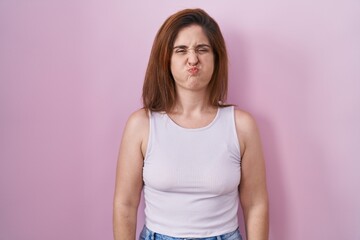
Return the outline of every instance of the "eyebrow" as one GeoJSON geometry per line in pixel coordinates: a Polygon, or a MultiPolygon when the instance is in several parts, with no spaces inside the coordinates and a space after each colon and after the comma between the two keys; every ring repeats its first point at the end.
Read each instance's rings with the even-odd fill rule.
{"type": "MultiPolygon", "coordinates": [[[[211,47],[211,46],[207,44],[199,44],[195,46],[195,48],[204,47],[212,48],[211,47]]],[[[183,49],[184,48],[188,48],[188,46],[184,45],[177,45],[179,46],[175,46],[173,49],[179,48],[183,49]]]]}

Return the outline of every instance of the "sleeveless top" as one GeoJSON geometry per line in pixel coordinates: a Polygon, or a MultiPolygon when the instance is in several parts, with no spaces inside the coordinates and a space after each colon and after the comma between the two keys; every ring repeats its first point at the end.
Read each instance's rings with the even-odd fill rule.
{"type": "Polygon", "coordinates": [[[192,129],[179,126],[165,113],[150,112],[150,128],[148,145],[144,161],[143,172],[145,207],[145,225],[150,229],[155,232],[174,237],[190,237],[199,238],[219,235],[233,231],[238,227],[238,219],[237,215],[239,202],[238,186],[240,182],[240,148],[236,131],[234,116],[234,107],[218,108],[216,116],[211,123],[204,127],[192,129]]]}

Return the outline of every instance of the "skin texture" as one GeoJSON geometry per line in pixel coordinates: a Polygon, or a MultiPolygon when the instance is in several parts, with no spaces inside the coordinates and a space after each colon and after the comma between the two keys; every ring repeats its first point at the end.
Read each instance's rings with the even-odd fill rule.
{"type": "Polygon", "coordinates": [[[189,90],[204,90],[207,86],[211,78],[214,68],[214,56],[208,40],[201,27],[196,25],[192,25],[179,31],[178,35],[174,43],[173,53],[171,59],[171,71],[175,81],[178,93],[180,87],[189,90]],[[190,70],[195,69],[195,72],[190,70]]]}
{"type": "Polygon", "coordinates": [[[260,137],[259,132],[254,119],[249,113],[239,110],[235,110],[235,122],[240,146],[242,150],[241,181],[239,186],[240,200],[243,210],[244,218],[247,240],[267,240],[268,238],[269,219],[268,204],[268,197],[266,185],[266,179],[265,166],[260,137]]]}
{"type": "MultiPolygon", "coordinates": [[[[199,26],[193,25],[183,29],[179,32],[174,44],[174,50],[171,60],[171,69],[176,85],[177,101],[174,107],[168,114],[176,123],[185,128],[197,128],[206,126],[214,119],[217,109],[209,104],[208,91],[207,87],[212,75],[214,67],[214,56],[210,47],[204,47],[209,45],[208,39],[199,26]]],[[[137,211],[143,186],[142,169],[149,133],[149,116],[142,108],[131,115],[125,127],[119,153],[114,200],[114,240],[135,240],[137,211]]],[[[259,133],[255,120],[249,113],[241,110],[235,110],[235,116],[236,128],[242,155],[241,182],[239,186],[240,200],[243,209],[246,231],[247,240],[268,240],[268,198],[266,186],[265,166],[259,133]]]]}

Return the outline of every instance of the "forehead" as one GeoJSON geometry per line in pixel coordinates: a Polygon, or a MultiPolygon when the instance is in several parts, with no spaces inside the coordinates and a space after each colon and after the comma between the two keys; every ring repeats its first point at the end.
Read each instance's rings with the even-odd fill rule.
{"type": "Polygon", "coordinates": [[[191,25],[186,27],[185,27],[180,30],[177,35],[174,42],[174,46],[179,44],[184,45],[188,45],[188,46],[196,44],[209,44],[209,41],[202,27],[198,25],[191,25]]]}

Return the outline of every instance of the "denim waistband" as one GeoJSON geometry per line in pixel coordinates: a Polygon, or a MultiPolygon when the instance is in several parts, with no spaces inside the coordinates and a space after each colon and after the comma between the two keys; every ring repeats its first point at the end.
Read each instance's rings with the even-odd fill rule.
{"type": "Polygon", "coordinates": [[[238,228],[234,231],[224,234],[216,236],[201,238],[183,238],[173,237],[157,233],[152,231],[145,226],[144,226],[139,237],[139,240],[242,240],[242,237],[238,228]]]}

